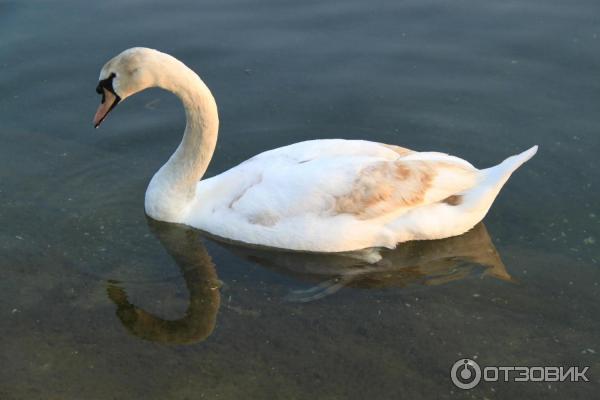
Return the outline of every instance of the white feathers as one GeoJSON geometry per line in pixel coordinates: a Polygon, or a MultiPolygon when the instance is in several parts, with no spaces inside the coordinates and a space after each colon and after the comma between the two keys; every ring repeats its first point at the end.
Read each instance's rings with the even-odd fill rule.
{"type": "MultiPolygon", "coordinates": [[[[505,175],[489,174],[476,169],[464,161],[441,153],[413,153],[406,157],[408,166],[419,160],[418,169],[425,169],[432,178],[414,181],[389,175],[389,183],[378,177],[383,192],[387,193],[384,185],[393,185],[394,191],[423,191],[422,199],[409,204],[400,203],[391,193],[389,197],[373,195],[373,204],[367,204],[361,196],[349,197],[363,202],[345,212],[336,206],[344,196],[357,190],[356,186],[360,176],[374,165],[385,163],[392,165],[404,159],[391,152],[384,146],[374,142],[334,140],[315,140],[284,147],[263,153],[218,176],[198,183],[196,198],[182,222],[226,238],[248,243],[298,250],[329,252],[348,251],[372,247],[394,247],[399,242],[416,239],[436,239],[460,234],[468,230],[483,218],[505,180],[505,175]],[[443,201],[451,195],[461,196],[453,205],[443,201]],[[363,212],[370,207],[388,211],[371,214],[363,212]],[[495,188],[495,193],[481,192],[480,187],[495,188]],[[390,202],[394,207],[385,207],[390,202]]],[[[413,168],[408,176],[419,173],[413,168]]]]}

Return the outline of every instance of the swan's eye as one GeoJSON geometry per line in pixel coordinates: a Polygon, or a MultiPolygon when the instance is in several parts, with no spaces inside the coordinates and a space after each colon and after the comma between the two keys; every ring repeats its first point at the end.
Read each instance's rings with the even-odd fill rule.
{"type": "Polygon", "coordinates": [[[99,94],[104,94],[103,89],[105,89],[116,95],[116,94],[113,88],[113,81],[116,76],[116,74],[115,73],[111,73],[107,78],[100,80],[96,88],[96,92],[99,94]]]}

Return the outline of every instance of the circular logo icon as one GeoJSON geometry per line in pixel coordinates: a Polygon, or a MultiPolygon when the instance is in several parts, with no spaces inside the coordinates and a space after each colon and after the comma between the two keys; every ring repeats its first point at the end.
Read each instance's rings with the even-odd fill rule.
{"type": "Polygon", "coordinates": [[[468,359],[461,359],[456,361],[452,367],[450,372],[452,381],[454,385],[461,389],[465,389],[466,390],[474,388],[481,380],[481,370],[478,364],[474,360],[468,359]]]}

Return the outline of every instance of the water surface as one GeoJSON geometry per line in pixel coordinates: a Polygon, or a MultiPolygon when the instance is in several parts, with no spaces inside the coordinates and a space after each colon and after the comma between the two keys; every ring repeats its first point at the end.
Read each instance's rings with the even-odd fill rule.
{"type": "Polygon", "coordinates": [[[0,399],[219,399],[510,398],[594,398],[600,382],[600,294],[598,180],[600,79],[600,4],[592,0],[453,1],[205,1],[108,1],[88,3],[66,1],[0,1],[0,330],[0,399]],[[118,52],[133,45],[151,46],[175,55],[201,74],[219,103],[221,126],[218,148],[207,175],[215,175],[263,150],[307,139],[336,137],[370,139],[422,150],[445,150],[484,168],[538,143],[541,151],[511,178],[482,224],[468,236],[432,243],[412,243],[389,252],[376,270],[357,260],[244,250],[219,243],[192,230],[149,222],[143,213],[143,194],[148,181],[177,145],[184,123],[183,111],[174,96],[154,89],[120,104],[98,132],[90,124],[99,99],[94,91],[101,65],[118,52]],[[590,365],[590,383],[483,383],[468,393],[455,388],[448,377],[451,364],[463,357],[474,358],[483,365],[590,365]]]}

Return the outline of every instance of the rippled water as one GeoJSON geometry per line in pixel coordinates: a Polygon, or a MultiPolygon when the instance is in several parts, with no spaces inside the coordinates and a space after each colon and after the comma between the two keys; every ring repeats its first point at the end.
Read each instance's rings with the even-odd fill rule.
{"type": "Polygon", "coordinates": [[[0,334],[0,399],[122,399],[279,398],[283,399],[410,398],[594,398],[600,382],[600,303],[598,154],[600,118],[600,4],[596,0],[450,1],[190,1],[134,1],[120,2],[0,1],[0,334]],[[215,175],[263,150],[306,139],[332,137],[361,138],[456,154],[484,167],[537,143],[541,152],[512,177],[481,226],[464,236],[436,242],[406,244],[391,252],[376,267],[338,256],[314,256],[242,249],[219,243],[194,231],[145,219],[142,197],[149,178],[176,147],[185,121],[175,97],[154,89],[121,104],[99,131],[92,130],[91,118],[99,100],[94,90],[101,65],[116,53],[134,45],[151,46],[173,54],[200,73],[217,98],[222,122],[218,148],[207,175],[215,175]],[[448,372],[456,359],[472,357],[483,365],[590,365],[589,383],[483,383],[468,393],[452,386],[448,372]]]}

